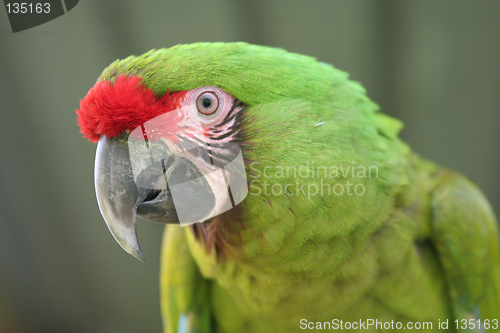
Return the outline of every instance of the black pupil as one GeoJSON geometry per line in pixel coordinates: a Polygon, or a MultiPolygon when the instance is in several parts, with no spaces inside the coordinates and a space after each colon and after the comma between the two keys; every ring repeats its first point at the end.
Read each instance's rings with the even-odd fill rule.
{"type": "Polygon", "coordinates": [[[202,103],[203,107],[208,108],[212,105],[212,102],[210,98],[206,97],[204,99],[203,97],[202,103]]]}

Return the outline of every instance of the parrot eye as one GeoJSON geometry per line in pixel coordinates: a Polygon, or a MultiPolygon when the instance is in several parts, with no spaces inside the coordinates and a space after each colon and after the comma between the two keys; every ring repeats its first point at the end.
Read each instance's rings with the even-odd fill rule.
{"type": "Polygon", "coordinates": [[[213,92],[204,92],[198,96],[196,103],[198,111],[203,114],[206,115],[210,115],[214,113],[218,110],[219,106],[219,97],[213,92]]]}

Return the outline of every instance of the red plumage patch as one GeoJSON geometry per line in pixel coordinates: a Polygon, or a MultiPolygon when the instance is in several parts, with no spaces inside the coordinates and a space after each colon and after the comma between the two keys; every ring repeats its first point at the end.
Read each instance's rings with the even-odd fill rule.
{"type": "Polygon", "coordinates": [[[183,100],[186,93],[185,91],[171,93],[167,92],[164,96],[159,97],[155,96],[152,90],[144,86],[141,82],[141,78],[136,76],[126,76],[122,75],[117,77],[113,85],[107,81],[98,82],[88,93],[85,98],[80,101],[80,109],[76,110],[78,123],[84,136],[94,143],[98,141],[101,135],[105,135],[111,138],[119,135],[127,130],[131,131],[147,121],[160,115],[178,108],[183,100]]]}

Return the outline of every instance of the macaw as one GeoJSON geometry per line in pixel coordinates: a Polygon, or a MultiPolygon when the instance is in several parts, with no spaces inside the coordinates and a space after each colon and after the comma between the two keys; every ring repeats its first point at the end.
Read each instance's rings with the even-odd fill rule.
{"type": "Polygon", "coordinates": [[[136,216],[155,222],[167,223],[163,239],[160,284],[164,332],[292,332],[307,329],[364,329],[371,331],[413,328],[430,331],[484,330],[497,332],[500,318],[500,280],[499,235],[494,213],[480,189],[463,175],[423,159],[397,137],[403,123],[380,112],[359,83],[348,79],[348,74],[316,59],[281,49],[242,43],[198,43],[157,50],[113,62],[101,75],[80,104],[77,118],[83,136],[96,143],[95,186],[100,211],[114,238],[129,253],[143,261],[136,233],[136,216]]]}

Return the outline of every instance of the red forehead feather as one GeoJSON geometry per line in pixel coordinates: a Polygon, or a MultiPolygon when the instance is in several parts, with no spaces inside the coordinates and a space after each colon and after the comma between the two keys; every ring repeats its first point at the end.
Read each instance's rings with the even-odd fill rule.
{"type": "Polygon", "coordinates": [[[78,123],[84,136],[94,143],[98,141],[101,135],[105,135],[109,137],[115,137],[127,130],[131,131],[147,121],[160,115],[178,108],[186,93],[185,91],[171,93],[167,92],[163,97],[156,97],[153,91],[141,84],[141,78],[134,76],[122,76],[116,78],[114,85],[107,81],[102,81],[97,83],[80,102],[80,109],[76,111],[78,123]]]}

